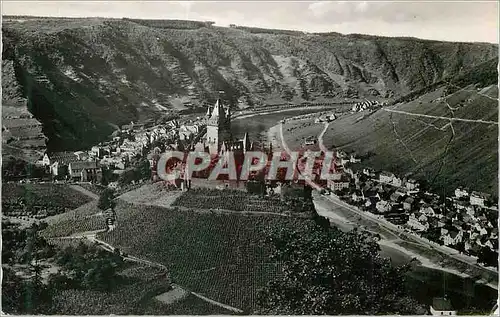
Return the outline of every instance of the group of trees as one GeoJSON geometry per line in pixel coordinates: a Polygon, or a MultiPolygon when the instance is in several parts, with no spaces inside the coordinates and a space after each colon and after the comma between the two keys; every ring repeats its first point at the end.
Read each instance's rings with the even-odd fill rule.
{"type": "Polygon", "coordinates": [[[34,224],[28,228],[22,228],[18,225],[7,222],[2,222],[2,311],[11,314],[58,314],[54,310],[53,299],[58,293],[66,289],[84,289],[98,291],[109,291],[120,282],[118,272],[123,266],[123,260],[119,250],[111,253],[92,245],[86,245],[81,243],[76,247],[68,247],[64,249],[59,249],[49,244],[39,233],[46,228],[46,224],[34,224]],[[44,267],[53,262],[57,264],[59,271],[44,277],[44,267]],[[19,267],[32,274],[24,277],[15,274],[19,267]]]}
{"type": "Polygon", "coordinates": [[[345,233],[328,225],[311,222],[306,225],[294,228],[277,228],[270,231],[266,241],[273,246],[272,258],[282,263],[283,276],[270,282],[259,294],[260,313],[278,315],[306,315],[391,314],[401,314],[405,315],[424,314],[427,310],[408,295],[403,285],[404,275],[407,266],[397,268],[392,266],[390,261],[381,257],[377,243],[368,235],[358,232],[345,233]]]}
{"type": "Polygon", "coordinates": [[[5,160],[2,169],[2,176],[4,180],[17,180],[21,178],[41,178],[46,176],[46,172],[45,168],[22,160],[11,157],[11,158],[5,160]]]}
{"type": "Polygon", "coordinates": [[[149,162],[146,158],[138,162],[135,166],[127,170],[118,177],[118,182],[121,186],[129,184],[135,181],[143,180],[151,178],[151,167],[149,162]]]}

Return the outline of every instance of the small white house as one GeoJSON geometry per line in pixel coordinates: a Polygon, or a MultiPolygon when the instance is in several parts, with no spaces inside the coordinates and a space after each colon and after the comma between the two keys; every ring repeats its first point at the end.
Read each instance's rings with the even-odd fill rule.
{"type": "Polygon", "coordinates": [[[455,197],[457,198],[468,197],[469,195],[468,190],[461,187],[458,187],[455,191],[455,197]]]}
{"type": "Polygon", "coordinates": [[[379,177],[379,181],[385,183],[392,183],[395,176],[392,173],[383,171],[383,172],[380,173],[379,177]]]}
{"type": "Polygon", "coordinates": [[[473,205],[484,207],[485,202],[488,200],[489,196],[489,195],[483,193],[477,192],[472,192],[472,193],[470,196],[470,204],[473,205]]]}
{"type": "Polygon", "coordinates": [[[400,187],[402,186],[402,182],[401,178],[395,177],[393,177],[392,181],[392,185],[396,187],[400,187]]]}
{"type": "Polygon", "coordinates": [[[419,183],[415,180],[413,179],[409,179],[405,182],[405,186],[407,190],[414,191],[412,190],[417,190],[419,186],[419,183]]]}

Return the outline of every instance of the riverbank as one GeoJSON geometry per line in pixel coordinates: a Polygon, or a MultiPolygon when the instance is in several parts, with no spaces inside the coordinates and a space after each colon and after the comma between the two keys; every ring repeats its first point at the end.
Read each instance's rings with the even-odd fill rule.
{"type": "MultiPolygon", "coordinates": [[[[395,242],[400,241],[405,241],[396,236],[397,238],[387,239],[383,232],[379,232],[383,238],[378,242],[382,250],[392,258],[398,258],[398,262],[402,261],[401,255],[406,256],[407,260],[416,259],[422,267],[447,273],[452,274],[460,278],[473,278],[475,277],[455,268],[443,266],[436,258],[430,258],[425,256],[413,249],[409,249],[395,242]],[[397,256],[395,252],[399,253],[397,256]]],[[[327,201],[321,202],[317,197],[314,201],[318,214],[327,217],[333,225],[337,226],[340,230],[350,230],[354,227],[359,227],[359,224],[346,218],[339,208],[343,208],[327,201]]],[[[284,148],[280,136],[280,124],[276,124],[267,130],[265,134],[267,141],[271,143],[275,149],[284,148]]],[[[498,285],[493,282],[479,280],[475,283],[487,286],[498,291],[498,285]]],[[[375,229],[381,229],[377,225],[375,229]]]]}

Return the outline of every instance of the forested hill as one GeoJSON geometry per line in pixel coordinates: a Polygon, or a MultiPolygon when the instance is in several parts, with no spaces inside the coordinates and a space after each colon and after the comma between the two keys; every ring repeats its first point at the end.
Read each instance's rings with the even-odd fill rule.
{"type": "Polygon", "coordinates": [[[2,86],[10,88],[4,91],[3,99],[14,108],[26,108],[43,125],[43,133],[48,139],[48,148],[56,150],[77,149],[93,144],[109,135],[117,126],[133,121],[156,117],[161,113],[198,106],[213,101],[221,89],[235,107],[272,102],[298,102],[345,98],[397,98],[465,71],[487,60],[498,58],[497,45],[482,43],[456,43],[431,41],[408,38],[386,38],[360,35],[322,34],[309,34],[293,31],[271,30],[234,26],[230,28],[215,27],[212,22],[117,19],[90,18],[86,19],[4,17],[3,27],[3,65],[8,65],[2,73],[2,86]]]}

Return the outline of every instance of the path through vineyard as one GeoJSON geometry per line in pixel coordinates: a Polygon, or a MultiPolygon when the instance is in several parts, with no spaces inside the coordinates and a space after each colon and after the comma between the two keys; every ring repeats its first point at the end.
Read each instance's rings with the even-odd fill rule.
{"type": "Polygon", "coordinates": [[[96,194],[76,184],[73,184],[68,186],[75,190],[76,190],[89,197],[95,200],[99,199],[99,196],[96,194]]]}

